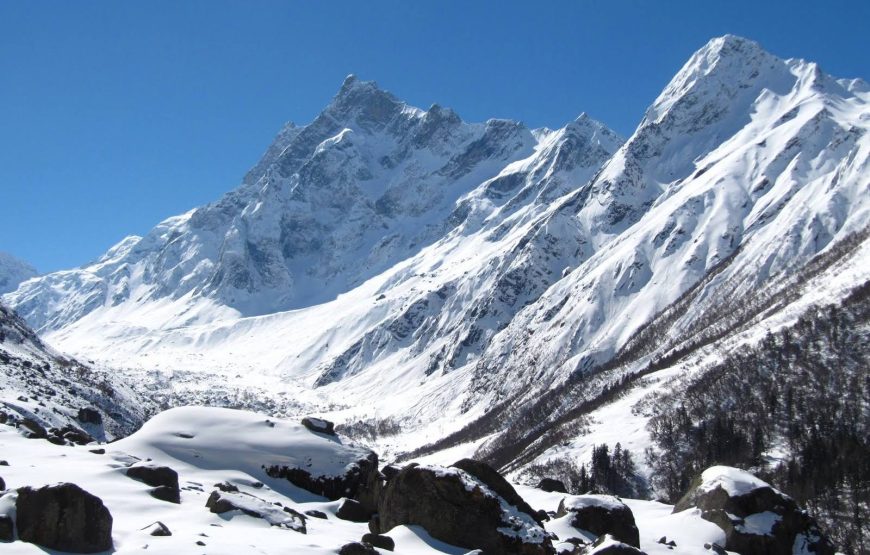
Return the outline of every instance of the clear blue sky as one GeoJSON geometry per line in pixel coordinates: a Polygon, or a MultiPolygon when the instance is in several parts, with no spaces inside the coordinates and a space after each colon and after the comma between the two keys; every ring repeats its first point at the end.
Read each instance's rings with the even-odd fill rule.
{"type": "Polygon", "coordinates": [[[426,108],[434,102],[455,108],[464,119],[477,122],[492,117],[519,119],[531,126],[559,127],[583,111],[628,136],[647,106],[693,51],[714,36],[730,33],[751,37],[778,56],[811,58],[837,77],[870,77],[870,1],[658,1],[573,0],[522,2],[407,1],[177,1],[33,2],[0,0],[0,248],[28,260],[42,272],[82,265],[128,234],[145,234],[157,221],[215,199],[235,186],[286,120],[307,123],[326,105],[348,72],[374,81],[412,104],[426,108]]]}

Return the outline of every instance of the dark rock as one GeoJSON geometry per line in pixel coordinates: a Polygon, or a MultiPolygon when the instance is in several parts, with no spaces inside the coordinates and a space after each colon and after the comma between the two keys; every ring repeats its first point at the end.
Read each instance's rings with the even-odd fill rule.
{"type": "Polygon", "coordinates": [[[482,482],[499,496],[509,503],[533,518],[539,524],[543,523],[538,512],[528,505],[516,491],[510,483],[494,469],[486,463],[472,459],[463,459],[451,465],[455,468],[458,468],[473,476],[482,482]]]}
{"type": "Polygon", "coordinates": [[[145,483],[150,486],[155,487],[149,493],[155,498],[165,501],[180,504],[180,492],[177,472],[170,468],[165,466],[159,466],[147,464],[139,464],[128,468],[126,472],[126,476],[145,483]]]}
{"type": "Polygon", "coordinates": [[[383,532],[400,525],[420,525],[433,537],[450,544],[469,549],[481,549],[486,553],[534,555],[548,555],[554,553],[552,544],[544,529],[531,517],[509,505],[481,481],[464,471],[456,468],[422,467],[411,463],[387,482],[379,507],[380,527],[383,532]]]}
{"type": "Polygon", "coordinates": [[[13,519],[9,516],[5,515],[0,515],[0,542],[10,542],[14,541],[14,523],[13,519]]]}
{"type": "Polygon", "coordinates": [[[710,544],[709,542],[704,544],[705,549],[709,550],[718,555],[728,555],[728,552],[724,548],[719,545],[715,543],[710,544]]]}
{"type": "Polygon", "coordinates": [[[165,524],[159,521],[157,521],[141,529],[148,531],[149,535],[154,536],[159,536],[163,537],[170,536],[173,534],[171,532],[165,524]]]}
{"type": "Polygon", "coordinates": [[[352,542],[342,546],[339,551],[339,555],[379,555],[372,545],[360,542],[352,542]]]}
{"type": "Polygon", "coordinates": [[[75,484],[65,483],[36,489],[28,487],[19,488],[16,504],[16,523],[19,539],[51,549],[76,553],[93,553],[112,549],[112,516],[99,498],[83,490],[75,484]]]}
{"type": "Polygon", "coordinates": [[[563,482],[559,480],[551,478],[543,478],[538,484],[537,488],[547,492],[552,492],[567,493],[567,490],[563,482]]]}
{"type": "Polygon", "coordinates": [[[387,536],[371,533],[363,534],[362,542],[370,544],[374,547],[390,551],[394,551],[395,547],[395,543],[393,539],[387,536]]]}
{"type": "Polygon", "coordinates": [[[47,431],[36,421],[30,418],[25,418],[21,420],[21,427],[25,428],[27,433],[26,436],[31,439],[46,439],[48,436],[47,431]]]}
{"type": "Polygon", "coordinates": [[[77,418],[80,422],[89,424],[102,425],[103,421],[102,416],[96,409],[90,408],[82,408],[78,410],[77,418]]]}
{"type": "Polygon", "coordinates": [[[237,510],[246,515],[264,520],[272,526],[289,529],[302,533],[307,533],[305,516],[288,507],[279,508],[275,505],[257,497],[246,493],[223,492],[215,490],[211,493],[205,505],[212,513],[221,514],[237,510]]]}
{"type": "Polygon", "coordinates": [[[321,519],[326,519],[328,518],[326,514],[327,513],[321,512],[323,511],[316,510],[310,509],[312,510],[306,510],[304,514],[311,517],[321,519]]]}
{"type": "Polygon", "coordinates": [[[312,417],[304,417],[301,422],[306,428],[314,432],[333,436],[336,435],[334,427],[334,423],[323,419],[312,417]]]}
{"type": "Polygon", "coordinates": [[[394,477],[400,472],[401,468],[394,465],[385,465],[381,470],[381,472],[384,477],[387,482],[394,477]]]}
{"type": "Polygon", "coordinates": [[[9,466],[9,465],[8,461],[4,460],[0,460],[0,466],[9,466]]]}
{"type": "Polygon", "coordinates": [[[0,491],[2,491],[6,489],[6,485],[5,482],[1,476],[0,479],[0,491]]]}
{"type": "Polygon", "coordinates": [[[822,534],[817,524],[793,499],[744,471],[728,467],[712,467],[694,480],[690,489],[674,508],[674,513],[697,506],[701,511],[701,517],[719,526],[725,533],[725,550],[738,552],[744,555],[789,555],[794,551],[812,552],[821,555],[832,555],[836,552],[829,539],[822,534]]]}
{"type": "Polygon", "coordinates": [[[372,513],[357,501],[352,499],[344,499],[336,512],[336,516],[341,519],[356,522],[368,522],[372,513]]]}
{"type": "Polygon", "coordinates": [[[149,493],[153,498],[163,501],[178,504],[180,504],[180,491],[167,486],[159,486],[150,490],[149,493]]]}
{"type": "Polygon", "coordinates": [[[96,441],[93,437],[84,431],[69,425],[68,425],[55,432],[55,434],[72,443],[79,445],[85,445],[96,441]]]}
{"type": "Polygon", "coordinates": [[[239,488],[236,486],[227,482],[223,482],[213,485],[221,491],[226,492],[239,492],[239,488]]]}
{"type": "Polygon", "coordinates": [[[99,448],[95,449],[90,449],[89,452],[95,454],[101,455],[105,454],[106,450],[102,448],[99,448]]]}
{"type": "Polygon", "coordinates": [[[368,523],[368,527],[370,532],[374,534],[380,534],[381,532],[380,518],[378,514],[374,514],[370,519],[368,523]]]}
{"type": "Polygon", "coordinates": [[[343,497],[351,498],[359,501],[371,514],[377,511],[377,502],[383,483],[378,468],[378,457],[374,452],[370,452],[365,456],[360,458],[348,465],[348,470],[344,475],[336,476],[313,476],[308,469],[303,468],[273,465],[266,468],[266,474],[273,478],[282,478],[303,489],[332,500],[337,500],[343,497]]]}
{"type": "Polygon", "coordinates": [[[579,553],[582,555],[645,555],[645,553],[638,548],[619,541],[608,533],[599,537],[579,553]]]}
{"type": "Polygon", "coordinates": [[[199,540],[196,543],[196,545],[201,546],[206,546],[206,545],[203,541],[199,540]]]}
{"type": "Polygon", "coordinates": [[[590,532],[592,536],[600,536],[610,534],[619,541],[630,545],[639,549],[639,532],[630,508],[623,503],[616,497],[607,495],[583,495],[579,496],[567,496],[560,502],[556,515],[560,517],[571,514],[570,525],[578,529],[590,532]]]}

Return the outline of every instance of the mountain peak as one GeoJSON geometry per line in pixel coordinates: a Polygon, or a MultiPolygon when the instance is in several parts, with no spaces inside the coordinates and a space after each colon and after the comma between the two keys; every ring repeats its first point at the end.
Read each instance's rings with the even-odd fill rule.
{"type": "Polygon", "coordinates": [[[359,123],[364,125],[382,125],[386,123],[400,111],[404,104],[392,94],[380,88],[375,81],[365,81],[361,80],[353,74],[349,74],[344,80],[338,92],[326,111],[338,120],[345,122],[355,119],[359,123]]]}

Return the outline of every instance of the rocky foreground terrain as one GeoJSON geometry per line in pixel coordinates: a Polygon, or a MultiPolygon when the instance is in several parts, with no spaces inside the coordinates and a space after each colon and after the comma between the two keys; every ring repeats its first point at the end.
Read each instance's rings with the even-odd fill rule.
{"type": "Polygon", "coordinates": [[[338,553],[342,555],[388,553],[475,553],[520,555],[680,553],[699,554],[735,552],[743,554],[834,553],[832,546],[813,520],[790,498],[745,471],[719,466],[704,470],[676,506],[604,495],[568,495],[561,481],[549,479],[534,487],[513,485],[487,464],[467,458],[447,466],[423,464],[384,464],[373,451],[336,435],[332,423],[312,417],[296,423],[250,412],[218,408],[188,407],[163,411],[130,437],[108,444],[86,443],[78,436],[55,442],[37,436],[23,423],[0,425],[0,522],[0,545],[5,553],[71,552],[76,553],[186,552],[223,553],[338,553]]]}

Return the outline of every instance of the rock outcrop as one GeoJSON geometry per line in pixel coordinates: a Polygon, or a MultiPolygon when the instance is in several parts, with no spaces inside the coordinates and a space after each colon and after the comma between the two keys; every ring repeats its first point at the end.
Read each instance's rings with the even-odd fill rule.
{"type": "Polygon", "coordinates": [[[701,517],[721,527],[726,537],[725,549],[747,555],[788,555],[799,552],[809,552],[821,555],[833,555],[835,550],[829,539],[822,534],[816,522],[789,497],[751,474],[739,469],[723,466],[714,466],[704,471],[694,482],[690,489],[674,508],[674,513],[695,507],[701,510],[701,517]]]}

